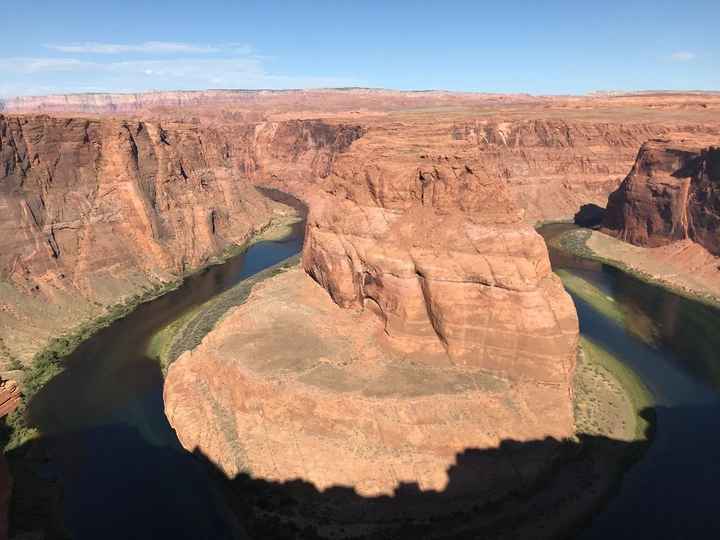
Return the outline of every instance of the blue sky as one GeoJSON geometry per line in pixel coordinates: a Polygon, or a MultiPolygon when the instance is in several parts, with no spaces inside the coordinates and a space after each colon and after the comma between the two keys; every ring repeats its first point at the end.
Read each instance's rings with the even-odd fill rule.
{"type": "Polygon", "coordinates": [[[682,89],[720,90],[720,0],[668,1],[661,0],[557,1],[348,1],[305,1],[129,0],[27,0],[0,7],[4,24],[0,36],[0,96],[72,92],[226,88],[292,88],[362,86],[404,89],[438,89],[545,94],[582,93],[597,90],[682,89]]]}

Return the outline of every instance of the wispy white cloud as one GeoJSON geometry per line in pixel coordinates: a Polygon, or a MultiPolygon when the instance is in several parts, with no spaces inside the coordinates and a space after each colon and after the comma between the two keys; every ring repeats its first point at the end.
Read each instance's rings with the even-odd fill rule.
{"type": "Polygon", "coordinates": [[[696,54],[692,52],[686,51],[679,51],[672,53],[669,57],[670,60],[684,62],[691,61],[696,58],[696,54]]]}
{"type": "Polygon", "coordinates": [[[149,41],[143,43],[131,44],[88,42],[65,44],[51,44],[44,46],[49,49],[60,52],[74,54],[122,54],[133,53],[156,54],[206,54],[226,52],[231,52],[237,54],[249,54],[253,51],[249,46],[241,44],[197,44],[181,42],[149,41]]]}
{"type": "Polygon", "coordinates": [[[56,58],[12,57],[10,58],[0,58],[0,71],[9,74],[28,74],[54,72],[78,71],[92,67],[93,63],[71,58],[56,58]]]}
{"type": "Polygon", "coordinates": [[[268,67],[269,59],[253,54],[206,56],[189,55],[181,57],[143,59],[105,60],[74,58],[13,57],[0,59],[0,72],[5,80],[0,81],[0,95],[29,95],[91,91],[133,91],[222,88],[270,89],[293,88],[308,88],[362,85],[366,82],[351,77],[290,75],[273,72],[268,67]]]}

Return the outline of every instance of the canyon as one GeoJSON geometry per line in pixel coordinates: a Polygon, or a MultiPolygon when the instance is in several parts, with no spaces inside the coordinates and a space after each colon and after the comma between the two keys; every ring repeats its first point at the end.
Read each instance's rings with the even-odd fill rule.
{"type": "Polygon", "coordinates": [[[608,194],[619,185],[641,143],[653,137],[717,132],[717,95],[689,96],[679,105],[675,96],[640,96],[554,99],[513,96],[350,90],[346,91],[169,93],[138,96],[90,95],[9,100],[0,123],[0,194],[2,242],[0,253],[1,321],[0,372],[19,378],[18,369],[59,336],[69,335],[120,305],[147,296],[244,241],[273,218],[272,205],[254,191],[253,184],[272,185],[300,195],[316,190],[351,189],[369,183],[369,196],[381,206],[411,185],[417,196],[425,196],[415,184],[427,183],[436,198],[445,196],[438,187],[463,182],[454,171],[469,170],[484,181],[501,180],[526,223],[568,218],[588,201],[604,206],[608,194]],[[340,174],[332,174],[335,156],[353,145],[340,174]],[[53,118],[34,111],[53,111],[53,118]]]}
{"type": "Polygon", "coordinates": [[[142,121],[73,119],[34,116],[26,117],[0,117],[0,232],[0,285],[2,292],[0,303],[0,371],[8,371],[14,365],[25,365],[54,338],[107,313],[115,306],[152,293],[197,268],[202,267],[235,246],[241,245],[273,219],[273,203],[256,192],[245,171],[254,169],[259,154],[267,162],[292,160],[282,152],[289,152],[298,172],[303,158],[312,166],[322,168],[331,150],[325,150],[324,125],[306,121],[260,126],[241,126],[233,130],[202,129],[189,123],[157,124],[142,121]]]}
{"type": "MultiPolygon", "coordinates": [[[[7,100],[0,112],[0,373],[20,379],[34,360],[59,336],[68,336],[117,308],[157,295],[192,272],[233,254],[282,212],[282,205],[263,196],[255,187],[276,188],[295,195],[309,207],[301,264],[255,286],[246,302],[225,314],[198,346],[185,352],[169,368],[164,388],[164,411],[184,448],[203,455],[229,478],[245,474],[281,485],[301,480],[328,494],[323,507],[303,507],[301,519],[319,523],[327,513],[343,514],[349,523],[363,520],[366,499],[392,496],[409,486],[422,493],[443,492],[450,484],[448,473],[467,449],[490,450],[511,442],[562,441],[576,436],[573,391],[579,328],[574,304],[551,268],[547,249],[534,224],[571,218],[583,204],[608,205],[603,228],[629,242],[651,246],[689,237],[717,255],[717,150],[709,144],[720,135],[720,96],[713,94],[649,94],[579,97],[397,92],[354,89],[325,91],[162,93],[143,95],[87,95],[7,100]],[[349,500],[332,486],[345,486],[364,499],[349,500]]],[[[539,481],[560,458],[556,448],[522,464],[500,453],[475,472],[493,471],[493,476],[453,490],[442,511],[450,514],[462,505],[487,505],[539,481]]]]}

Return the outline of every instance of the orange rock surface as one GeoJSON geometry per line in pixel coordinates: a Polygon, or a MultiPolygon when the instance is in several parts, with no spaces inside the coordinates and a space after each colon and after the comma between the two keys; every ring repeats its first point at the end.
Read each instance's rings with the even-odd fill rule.
{"type": "MultiPolygon", "coordinates": [[[[322,490],[345,485],[364,497],[389,495],[410,482],[425,491],[447,489],[447,471],[466,448],[496,448],[502,440],[531,441],[549,436],[559,440],[574,434],[571,382],[578,340],[578,322],[572,301],[551,271],[546,247],[511,197],[505,180],[486,173],[477,161],[432,156],[404,138],[385,138],[382,152],[376,150],[371,132],[334,157],[331,169],[312,183],[296,186],[310,205],[303,259],[304,269],[320,286],[298,269],[270,280],[212,330],[198,348],[180,357],[168,372],[165,388],[166,414],[186,449],[199,450],[230,477],[243,473],[272,482],[303,480],[322,490]]],[[[553,462],[550,455],[526,469],[527,477],[515,477],[500,458],[496,478],[472,487],[475,500],[493,500],[522,483],[531,482],[553,462]]]]}
{"type": "MultiPolygon", "coordinates": [[[[299,269],[290,270],[256,287],[247,302],[229,314],[196,349],[181,356],[169,369],[164,390],[166,413],[185,448],[202,452],[231,478],[240,473],[270,482],[305,481],[323,492],[334,486],[346,486],[365,497],[392,494],[404,484],[414,484],[423,491],[447,489],[448,471],[462,451],[468,448],[496,448],[503,439],[536,440],[548,435],[560,439],[572,434],[573,419],[567,384],[533,380],[532,374],[514,379],[501,377],[470,363],[460,364],[435,356],[430,362],[423,352],[409,353],[396,348],[377,319],[367,312],[338,308],[324,290],[299,269]]],[[[533,481],[551,462],[551,454],[542,461],[527,465],[520,477],[510,462],[499,457],[491,477],[473,486],[474,493],[453,493],[457,496],[472,496],[477,504],[500,497],[508,490],[533,481]]]]}
{"type": "Polygon", "coordinates": [[[125,300],[159,284],[179,278],[185,271],[202,266],[229,246],[241,244],[272,218],[274,205],[254,189],[251,179],[260,162],[279,171],[292,167],[297,175],[305,167],[325,168],[335,145],[346,146],[354,134],[319,122],[294,121],[256,125],[243,124],[213,128],[190,123],[71,118],[63,119],[40,116],[0,117],[0,369],[14,358],[25,362],[51,338],[66,332],[82,321],[102,314],[105,307],[125,300]]]}
{"type": "Polygon", "coordinates": [[[619,188],[610,195],[603,225],[604,229],[635,245],[654,247],[665,245],[675,241],[690,239],[698,243],[714,255],[720,255],[720,148],[711,146],[712,143],[720,143],[720,137],[675,140],[665,139],[653,140],[643,145],[632,169],[619,188]]]}

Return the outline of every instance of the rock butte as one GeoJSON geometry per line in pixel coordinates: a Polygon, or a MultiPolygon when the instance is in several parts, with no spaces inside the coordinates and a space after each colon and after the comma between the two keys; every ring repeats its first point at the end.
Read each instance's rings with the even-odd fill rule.
{"type": "Polygon", "coordinates": [[[693,240],[715,256],[720,255],[720,148],[710,145],[720,143],[720,138],[701,138],[675,140],[665,139],[652,140],[644,144],[640,150],[633,168],[617,190],[610,195],[603,223],[603,229],[626,241],[639,246],[657,247],[684,240],[693,240]]]}
{"type": "MultiPolygon", "coordinates": [[[[299,270],[273,279],[217,327],[197,349],[181,357],[169,368],[165,391],[166,413],[186,448],[199,449],[231,477],[242,471],[280,483],[300,477],[322,489],[337,485],[351,486],[364,496],[391,494],[404,482],[415,482],[424,490],[446,488],[447,470],[465,448],[496,448],[502,439],[536,440],[548,435],[560,440],[574,433],[570,385],[577,347],[578,323],[572,302],[550,269],[547,248],[510,199],[504,181],[479,178],[468,165],[459,170],[443,165],[431,166],[427,176],[412,174],[418,164],[400,163],[394,177],[384,176],[394,188],[392,197],[380,197],[370,178],[360,185],[344,174],[345,155],[338,155],[327,184],[332,190],[309,198],[310,207],[303,258],[304,269],[322,288],[299,270]],[[346,191],[337,188],[344,177],[348,182],[346,191]]],[[[539,474],[548,461],[528,475],[539,474]]]]}

